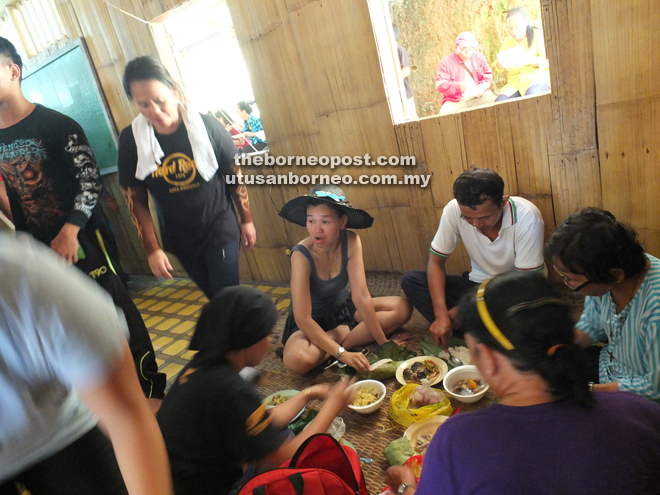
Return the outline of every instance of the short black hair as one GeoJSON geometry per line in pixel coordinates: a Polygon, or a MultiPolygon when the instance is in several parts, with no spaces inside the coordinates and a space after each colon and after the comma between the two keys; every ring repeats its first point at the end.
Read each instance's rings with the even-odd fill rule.
{"type": "Polygon", "coordinates": [[[630,226],[616,220],[615,216],[607,210],[590,207],[575,213],[568,217],[555,231],[545,245],[545,253],[548,258],[559,260],[570,272],[583,275],[590,281],[596,283],[612,283],[617,280],[612,270],[617,268],[623,270],[626,278],[632,277],[642,272],[646,266],[647,258],[635,230],[630,226]]]}
{"type": "Polygon", "coordinates": [[[574,342],[574,325],[569,305],[564,302],[556,286],[540,273],[514,272],[495,276],[484,289],[483,298],[487,311],[497,327],[513,346],[510,350],[505,349],[485,326],[477,306],[477,292],[480,287],[475,287],[462,298],[459,308],[459,317],[463,330],[471,335],[479,342],[507,357],[516,369],[523,372],[532,372],[541,376],[547,384],[552,396],[558,399],[565,399],[584,406],[590,405],[594,400],[587,387],[588,380],[583,360],[579,358],[580,351],[574,342]]]}
{"type": "Polygon", "coordinates": [[[474,209],[479,205],[490,199],[495,206],[501,206],[504,190],[504,180],[495,172],[486,168],[473,168],[462,173],[455,181],[453,187],[453,193],[459,205],[466,206],[474,209]]]}
{"type": "Polygon", "coordinates": [[[154,80],[162,83],[170,89],[177,87],[177,84],[159,59],[153,56],[142,56],[134,59],[127,64],[122,81],[124,90],[129,99],[132,100],[131,88],[131,84],[136,81],[141,81],[154,80]]]}
{"type": "Polygon", "coordinates": [[[250,105],[245,101],[239,101],[237,105],[239,109],[246,111],[249,114],[251,114],[253,110],[252,109],[250,105]]]}
{"type": "Polygon", "coordinates": [[[19,82],[22,82],[23,74],[23,64],[21,56],[18,53],[14,45],[6,38],[0,37],[0,56],[3,56],[9,64],[16,64],[19,68],[21,72],[20,73],[19,82]]]}

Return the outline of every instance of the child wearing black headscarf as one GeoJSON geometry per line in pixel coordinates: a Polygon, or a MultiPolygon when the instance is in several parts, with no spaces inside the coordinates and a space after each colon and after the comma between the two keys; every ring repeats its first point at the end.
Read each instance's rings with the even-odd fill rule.
{"type": "Polygon", "coordinates": [[[232,286],[224,289],[203,308],[189,348],[200,351],[181,372],[162,404],[158,418],[169,455],[176,495],[228,494],[233,485],[243,477],[245,464],[258,465],[254,471],[278,466],[291,457],[304,440],[314,434],[325,432],[334,418],[351,401],[345,392],[348,382],[342,381],[329,391],[328,385],[317,385],[309,388],[268,412],[256,391],[239,376],[238,372],[245,366],[256,366],[263,360],[270,346],[270,334],[277,320],[278,314],[270,297],[257,289],[244,286],[232,286]],[[326,399],[325,404],[310,426],[297,437],[291,439],[285,426],[311,399],[326,399]]]}

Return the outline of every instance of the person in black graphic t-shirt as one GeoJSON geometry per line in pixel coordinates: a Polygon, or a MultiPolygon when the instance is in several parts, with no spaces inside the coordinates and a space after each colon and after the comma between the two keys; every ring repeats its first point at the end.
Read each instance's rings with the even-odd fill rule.
{"type": "Polygon", "coordinates": [[[17,230],[26,232],[50,247],[68,262],[75,265],[93,278],[110,293],[115,303],[124,312],[130,332],[130,346],[143,391],[156,411],[164,394],[166,376],[158,371],[152,344],[141,316],[120,279],[116,274],[107,240],[108,223],[98,203],[102,187],[99,171],[87,139],[81,127],[72,119],[56,111],[29,102],[23,95],[20,84],[22,62],[13,45],[4,38],[0,38],[0,170],[5,183],[14,224],[17,230]]]}
{"type": "Polygon", "coordinates": [[[247,249],[252,249],[256,241],[256,234],[250,210],[246,187],[236,179],[241,174],[233,163],[237,152],[230,135],[213,116],[197,113],[181,102],[182,93],[163,65],[153,57],[140,57],[127,64],[123,81],[125,92],[135,103],[140,113],[132,123],[120,133],[118,157],[119,183],[125,190],[130,210],[154,275],[171,279],[172,268],[164,249],[175,254],[191,278],[210,299],[225,287],[239,284],[239,237],[247,249]],[[148,204],[148,191],[156,203],[163,244],[163,249],[158,245],[148,204]],[[241,224],[239,229],[234,206],[238,212],[241,224]]]}

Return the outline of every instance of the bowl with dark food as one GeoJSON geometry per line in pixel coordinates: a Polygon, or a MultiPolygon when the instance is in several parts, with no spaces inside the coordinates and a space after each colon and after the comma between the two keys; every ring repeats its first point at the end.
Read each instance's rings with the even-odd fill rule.
{"type": "Polygon", "coordinates": [[[353,402],[347,406],[352,410],[360,414],[370,414],[378,410],[384,399],[386,394],[386,388],[384,384],[377,380],[362,380],[351,385],[347,390],[350,391],[355,391],[355,396],[353,402]]]}
{"type": "Polygon", "coordinates": [[[460,402],[467,403],[473,403],[478,401],[487,393],[489,386],[475,365],[465,365],[453,369],[446,374],[443,381],[443,385],[447,394],[460,402]]]}
{"type": "Polygon", "coordinates": [[[403,385],[410,383],[417,383],[421,384],[423,379],[428,380],[431,386],[440,382],[448,371],[448,367],[445,361],[434,356],[422,356],[413,358],[404,362],[398,367],[395,375],[398,381],[403,385]]]}

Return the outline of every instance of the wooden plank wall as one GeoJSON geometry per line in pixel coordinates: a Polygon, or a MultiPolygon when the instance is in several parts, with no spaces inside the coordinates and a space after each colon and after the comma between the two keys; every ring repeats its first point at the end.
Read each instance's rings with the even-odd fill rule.
{"type": "MultiPolygon", "coordinates": [[[[658,31],[651,0],[633,0],[621,8],[617,0],[541,0],[545,39],[551,65],[552,93],[456,115],[430,118],[398,126],[392,125],[366,0],[228,0],[237,36],[251,76],[273,155],[327,155],[352,156],[411,155],[417,157],[416,167],[343,167],[333,172],[344,174],[434,174],[429,188],[394,186],[346,186],[347,197],[357,206],[366,209],[377,219],[372,229],[362,232],[367,270],[400,271],[425,268],[428,247],[456,176],[471,166],[490,166],[505,178],[508,193],[521,195],[538,204],[546,222],[546,234],[576,209],[587,205],[606,206],[641,230],[652,252],[660,250],[656,224],[651,208],[657,173],[652,163],[656,148],[659,83],[652,77],[651,34],[658,31]]],[[[148,26],[108,7],[102,0],[55,0],[71,36],[85,35],[118,128],[127,125],[136,113],[121,91],[121,76],[126,62],[137,55],[159,53],[148,26]]],[[[304,229],[289,225],[277,216],[277,209],[310,186],[250,187],[251,201],[258,233],[258,247],[251,253],[242,253],[241,277],[265,280],[288,280],[289,272],[286,250],[305,235],[304,229]]],[[[113,5],[148,21],[186,2],[179,0],[109,0],[113,5]]],[[[264,175],[334,173],[321,167],[248,167],[244,173],[264,175]]],[[[452,259],[450,270],[457,272],[468,267],[466,254],[460,250],[452,259]]]]}
{"type": "Polygon", "coordinates": [[[597,107],[598,133],[604,208],[610,210],[620,219],[630,223],[636,228],[647,250],[656,256],[660,254],[660,218],[657,212],[660,175],[660,82],[657,72],[658,57],[656,36],[660,29],[660,18],[657,13],[658,4],[653,0],[635,0],[625,3],[591,0],[597,107]]]}

